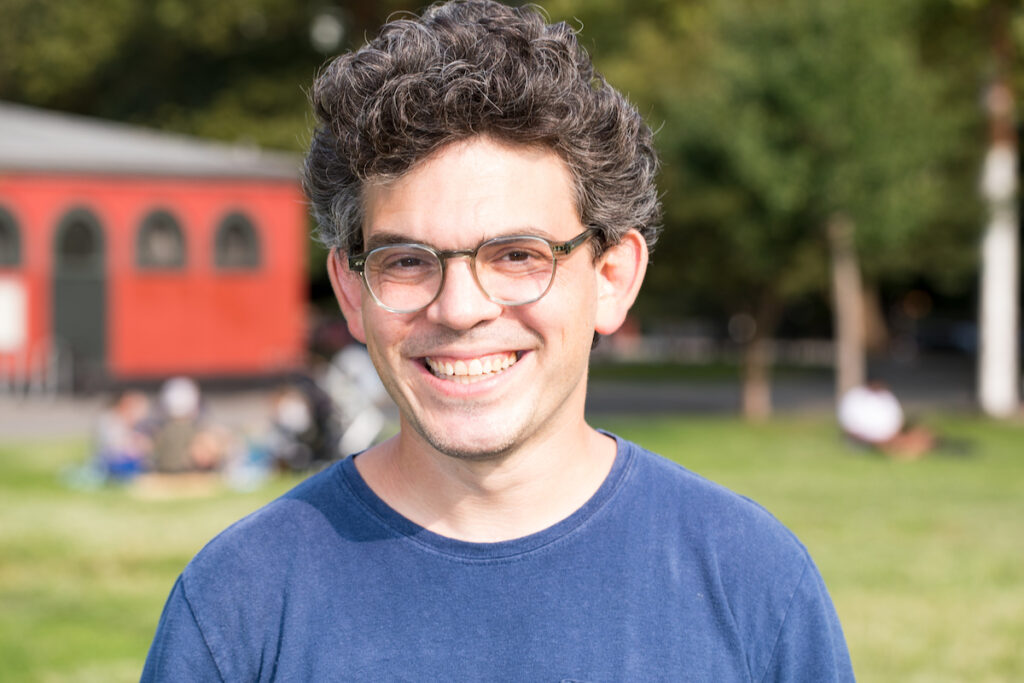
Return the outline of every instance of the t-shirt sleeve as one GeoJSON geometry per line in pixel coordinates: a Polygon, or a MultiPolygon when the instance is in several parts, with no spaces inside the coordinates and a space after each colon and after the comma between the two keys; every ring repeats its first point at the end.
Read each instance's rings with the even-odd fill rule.
{"type": "Polygon", "coordinates": [[[181,576],[172,590],[165,606],[141,676],[141,683],[180,681],[223,681],[222,677],[206,641],[201,631],[185,592],[181,576]]]}
{"type": "Polygon", "coordinates": [[[791,599],[767,668],[760,680],[764,682],[802,682],[813,683],[855,681],[850,658],[839,620],[820,574],[809,558],[802,576],[791,599]]]}

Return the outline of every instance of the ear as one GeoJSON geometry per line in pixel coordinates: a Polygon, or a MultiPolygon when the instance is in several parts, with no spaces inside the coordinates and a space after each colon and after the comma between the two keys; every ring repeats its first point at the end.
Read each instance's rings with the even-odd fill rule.
{"type": "Polygon", "coordinates": [[[624,235],[619,243],[606,249],[599,258],[597,267],[598,289],[597,309],[595,320],[595,332],[604,335],[609,335],[615,332],[622,324],[640,289],[647,267],[649,256],[646,240],[637,230],[632,229],[624,235]]]}
{"type": "Polygon", "coordinates": [[[366,344],[366,337],[362,317],[362,297],[363,291],[361,278],[359,274],[348,269],[347,260],[344,253],[332,248],[327,259],[328,273],[331,285],[347,324],[350,333],[357,341],[366,344]]]}

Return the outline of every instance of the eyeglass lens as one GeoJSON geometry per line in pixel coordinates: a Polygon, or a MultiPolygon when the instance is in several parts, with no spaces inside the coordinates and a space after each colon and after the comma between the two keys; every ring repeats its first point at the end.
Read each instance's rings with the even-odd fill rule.
{"type": "MultiPolygon", "coordinates": [[[[553,277],[555,262],[549,243],[543,239],[526,236],[493,239],[480,245],[473,260],[477,282],[491,300],[506,305],[518,305],[537,301],[547,290],[553,277]]],[[[437,254],[431,250],[417,245],[393,245],[375,249],[368,254],[364,270],[367,284],[374,297],[384,306],[397,312],[411,312],[425,307],[437,296],[443,283],[443,266],[437,254]]]]}

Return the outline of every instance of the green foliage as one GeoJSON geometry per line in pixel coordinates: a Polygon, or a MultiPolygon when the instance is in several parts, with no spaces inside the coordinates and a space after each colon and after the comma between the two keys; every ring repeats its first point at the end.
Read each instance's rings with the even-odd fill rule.
{"type": "Polygon", "coordinates": [[[672,204],[685,235],[697,231],[714,244],[713,272],[721,272],[724,262],[734,304],[772,289],[783,300],[827,288],[827,256],[824,229],[830,217],[839,213],[854,220],[863,265],[870,277],[913,266],[914,244],[937,237],[930,230],[943,196],[940,172],[949,157],[959,122],[944,104],[935,76],[917,63],[911,36],[896,5],[884,2],[789,0],[756,3],[743,0],[721,0],[715,18],[719,38],[708,54],[700,85],[689,100],[666,102],[678,131],[667,153],[684,167],[683,186],[690,190],[672,204]]]}
{"type": "Polygon", "coordinates": [[[955,50],[976,55],[981,41],[963,23],[961,15],[944,0],[892,3],[881,0],[714,0],[707,2],[582,3],[563,0],[552,8],[557,17],[579,17],[585,40],[608,79],[630,94],[655,128],[662,157],[666,227],[639,303],[642,313],[684,316],[702,312],[753,309],[766,297],[786,302],[824,295],[829,283],[824,227],[831,214],[843,213],[855,222],[862,263],[870,280],[903,281],[922,275],[953,288],[963,286],[973,267],[979,212],[975,188],[979,163],[977,79],[964,72],[964,62],[938,58],[928,49],[937,30],[955,33],[955,50]]]}
{"type": "MultiPolygon", "coordinates": [[[[304,148],[311,122],[304,92],[325,58],[310,42],[311,23],[327,4],[286,0],[156,0],[147,3],[130,0],[95,0],[86,3],[27,0],[0,0],[0,98],[51,108],[154,126],[198,135],[295,150],[304,148]]],[[[336,51],[361,43],[365,32],[376,28],[392,11],[409,6],[404,2],[359,0],[335,11],[345,26],[345,40],[336,51]]]]}
{"type": "Polygon", "coordinates": [[[0,97],[41,103],[60,99],[65,92],[79,87],[94,77],[98,66],[115,60],[124,35],[130,28],[141,5],[130,0],[96,0],[92,2],[40,2],[36,0],[3,0],[0,10],[3,20],[0,24],[0,97]]]}

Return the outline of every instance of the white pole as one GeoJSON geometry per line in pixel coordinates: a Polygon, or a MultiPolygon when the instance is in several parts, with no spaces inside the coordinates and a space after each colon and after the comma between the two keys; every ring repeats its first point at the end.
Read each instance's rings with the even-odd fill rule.
{"type": "Polygon", "coordinates": [[[989,205],[989,221],[983,238],[981,255],[980,348],[978,386],[979,402],[983,411],[990,416],[1004,418],[1016,415],[1019,409],[1020,376],[1019,361],[1019,220],[1016,205],[1017,175],[1017,158],[1015,145],[997,142],[990,149],[986,157],[982,180],[982,190],[989,205]]]}

